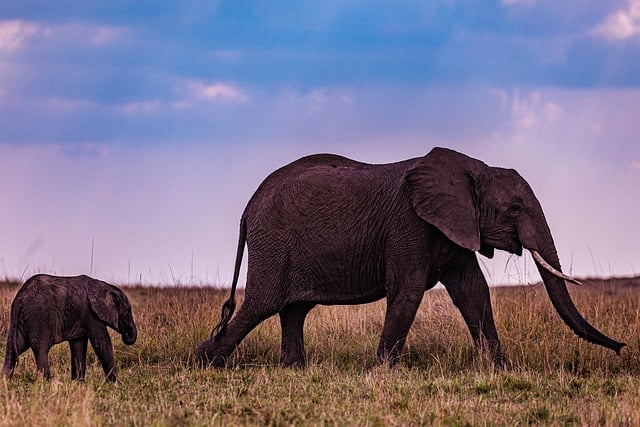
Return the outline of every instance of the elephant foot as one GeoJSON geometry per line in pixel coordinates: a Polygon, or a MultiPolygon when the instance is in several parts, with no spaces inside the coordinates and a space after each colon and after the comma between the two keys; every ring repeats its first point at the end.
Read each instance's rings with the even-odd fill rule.
{"type": "MultiPolygon", "coordinates": [[[[116,375],[112,373],[111,373],[107,375],[106,374],[105,378],[107,382],[116,383],[118,383],[118,379],[116,375]]],[[[84,379],[80,380],[83,381],[84,381],[84,379]]]]}
{"type": "Polygon", "coordinates": [[[496,368],[501,370],[504,371],[508,370],[507,364],[501,356],[499,359],[493,359],[493,364],[496,368]]]}
{"type": "Polygon", "coordinates": [[[300,341],[295,341],[293,346],[289,344],[291,343],[283,342],[280,359],[280,365],[283,367],[288,367],[302,369],[306,367],[306,354],[302,345],[300,341]]]}
{"type": "Polygon", "coordinates": [[[12,378],[17,361],[7,360],[5,360],[2,370],[2,376],[7,377],[5,378],[10,379],[12,378]]]}
{"type": "Polygon", "coordinates": [[[493,358],[493,362],[495,367],[501,370],[506,370],[507,368],[506,362],[505,361],[501,354],[499,357],[495,357],[493,358]]]}
{"type": "Polygon", "coordinates": [[[492,341],[487,341],[483,340],[478,347],[481,352],[488,352],[491,357],[493,363],[496,368],[502,369],[506,369],[506,365],[502,351],[500,342],[496,340],[492,341]]]}
{"type": "Polygon", "coordinates": [[[13,377],[14,371],[14,369],[9,369],[7,370],[3,369],[2,372],[2,376],[7,379],[9,380],[13,377]]]}
{"type": "Polygon", "coordinates": [[[386,365],[390,368],[395,368],[399,365],[400,359],[400,355],[397,351],[391,352],[383,352],[378,352],[377,359],[377,365],[386,365]]]}
{"type": "Polygon", "coordinates": [[[280,365],[283,367],[287,368],[302,369],[306,368],[307,363],[305,359],[303,358],[286,357],[282,356],[280,361],[280,365]]]}

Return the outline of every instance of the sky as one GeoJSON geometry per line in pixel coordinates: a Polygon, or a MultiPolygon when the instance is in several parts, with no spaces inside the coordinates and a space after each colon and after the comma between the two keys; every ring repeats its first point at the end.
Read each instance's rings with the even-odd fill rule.
{"type": "MultiPolygon", "coordinates": [[[[309,153],[332,152],[370,163],[386,163],[424,155],[435,146],[451,147],[494,166],[515,168],[528,180],[543,206],[565,271],[580,277],[640,274],[640,226],[640,0],[586,1],[509,0],[476,2],[459,0],[279,1],[66,1],[0,1],[0,276],[23,280],[38,272],[62,275],[88,274],[116,283],[228,286],[231,282],[240,215],[252,193],[271,171],[309,153]]],[[[529,283],[538,280],[531,258],[501,255],[492,260],[480,257],[489,283],[529,283]]]]}

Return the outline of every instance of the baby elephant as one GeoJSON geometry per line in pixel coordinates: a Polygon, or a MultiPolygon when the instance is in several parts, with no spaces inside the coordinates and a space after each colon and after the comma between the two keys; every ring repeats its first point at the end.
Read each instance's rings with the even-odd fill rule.
{"type": "Polygon", "coordinates": [[[11,316],[7,340],[5,361],[2,370],[4,375],[10,378],[18,361],[18,356],[31,347],[35,357],[38,371],[47,379],[51,378],[48,356],[50,346],[68,340],[71,352],[72,379],[85,379],[87,343],[89,340],[103,367],[107,380],[114,382],[117,380],[112,344],[106,325],[121,334],[123,342],[127,345],[133,345],[137,338],[137,329],[133,319],[130,303],[124,293],[117,287],[84,275],[75,277],[61,277],[46,275],[35,275],[26,281],[17,294],[11,306],[11,316]]]}

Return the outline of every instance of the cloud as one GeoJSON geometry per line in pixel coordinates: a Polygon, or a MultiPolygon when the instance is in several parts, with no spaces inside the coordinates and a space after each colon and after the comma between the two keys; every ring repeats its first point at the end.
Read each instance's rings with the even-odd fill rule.
{"type": "Polygon", "coordinates": [[[221,101],[237,103],[245,103],[249,98],[239,90],[234,87],[223,84],[217,83],[210,85],[200,85],[194,88],[196,93],[200,98],[212,101],[221,101]]]}
{"type": "Polygon", "coordinates": [[[208,84],[201,81],[189,81],[178,86],[177,92],[182,96],[181,99],[173,103],[173,107],[179,109],[191,108],[198,104],[205,103],[212,103],[232,105],[238,105],[247,103],[250,99],[248,95],[234,85],[227,84],[219,82],[208,84]]]}
{"type": "Polygon", "coordinates": [[[23,47],[30,40],[45,37],[49,39],[48,48],[64,47],[66,51],[82,45],[101,46],[111,46],[123,40],[132,30],[122,27],[104,25],[96,26],[92,24],[83,22],[73,22],[60,25],[49,25],[45,26],[39,23],[23,20],[6,20],[0,22],[0,51],[15,51],[23,47]]]}
{"type": "Polygon", "coordinates": [[[14,51],[20,48],[28,40],[39,35],[45,35],[49,34],[49,30],[33,22],[17,20],[7,20],[3,21],[0,21],[0,51],[14,51]]]}
{"type": "Polygon", "coordinates": [[[522,5],[529,6],[533,5],[538,1],[536,0],[502,0],[502,5],[507,6],[511,6],[522,5]]]}
{"type": "Polygon", "coordinates": [[[110,27],[103,26],[103,27],[94,28],[90,31],[91,35],[90,40],[92,44],[97,45],[110,45],[115,43],[121,39],[127,32],[127,30],[122,28],[110,27]]]}
{"type": "Polygon", "coordinates": [[[96,102],[88,100],[77,99],[57,97],[53,97],[43,100],[42,104],[48,111],[62,112],[71,112],[80,111],[99,108],[100,104],[96,102]]]}
{"type": "Polygon", "coordinates": [[[516,90],[510,95],[507,91],[494,88],[490,92],[498,98],[502,109],[508,111],[511,117],[512,126],[518,129],[528,129],[539,125],[556,123],[563,113],[563,109],[561,105],[555,102],[545,99],[539,91],[533,91],[523,95],[520,90],[516,90]]]}
{"type": "Polygon", "coordinates": [[[126,39],[132,33],[131,29],[124,27],[104,25],[96,25],[86,22],[70,22],[59,26],[51,27],[52,38],[54,38],[55,46],[67,46],[71,48],[75,48],[84,45],[88,45],[94,47],[106,47],[115,45],[126,39]]]}
{"type": "Polygon", "coordinates": [[[593,35],[599,36],[611,41],[622,40],[628,39],[640,34],[640,0],[629,0],[629,7],[625,10],[619,10],[607,17],[605,21],[592,30],[593,35]]]}
{"type": "Polygon", "coordinates": [[[341,106],[352,107],[354,104],[354,99],[353,95],[349,94],[344,91],[325,88],[320,88],[312,91],[308,96],[310,103],[309,111],[313,114],[317,113],[329,107],[333,108],[337,106],[341,106]]]}

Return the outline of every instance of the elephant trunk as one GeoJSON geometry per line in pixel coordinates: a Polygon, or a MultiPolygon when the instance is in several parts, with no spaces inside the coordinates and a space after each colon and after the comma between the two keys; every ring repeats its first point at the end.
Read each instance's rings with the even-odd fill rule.
{"type": "Polygon", "coordinates": [[[125,345],[132,345],[136,342],[137,338],[137,329],[134,325],[121,333],[122,340],[125,345]]]}
{"type": "Polygon", "coordinates": [[[590,342],[610,349],[619,354],[621,350],[626,344],[614,340],[603,334],[584,319],[575,306],[567,290],[565,281],[578,282],[561,272],[560,264],[556,249],[549,229],[544,219],[543,222],[546,230],[538,231],[535,245],[523,244],[531,251],[553,306],[567,326],[578,336],[590,342]],[[539,252],[534,248],[538,248],[539,252]]]}

